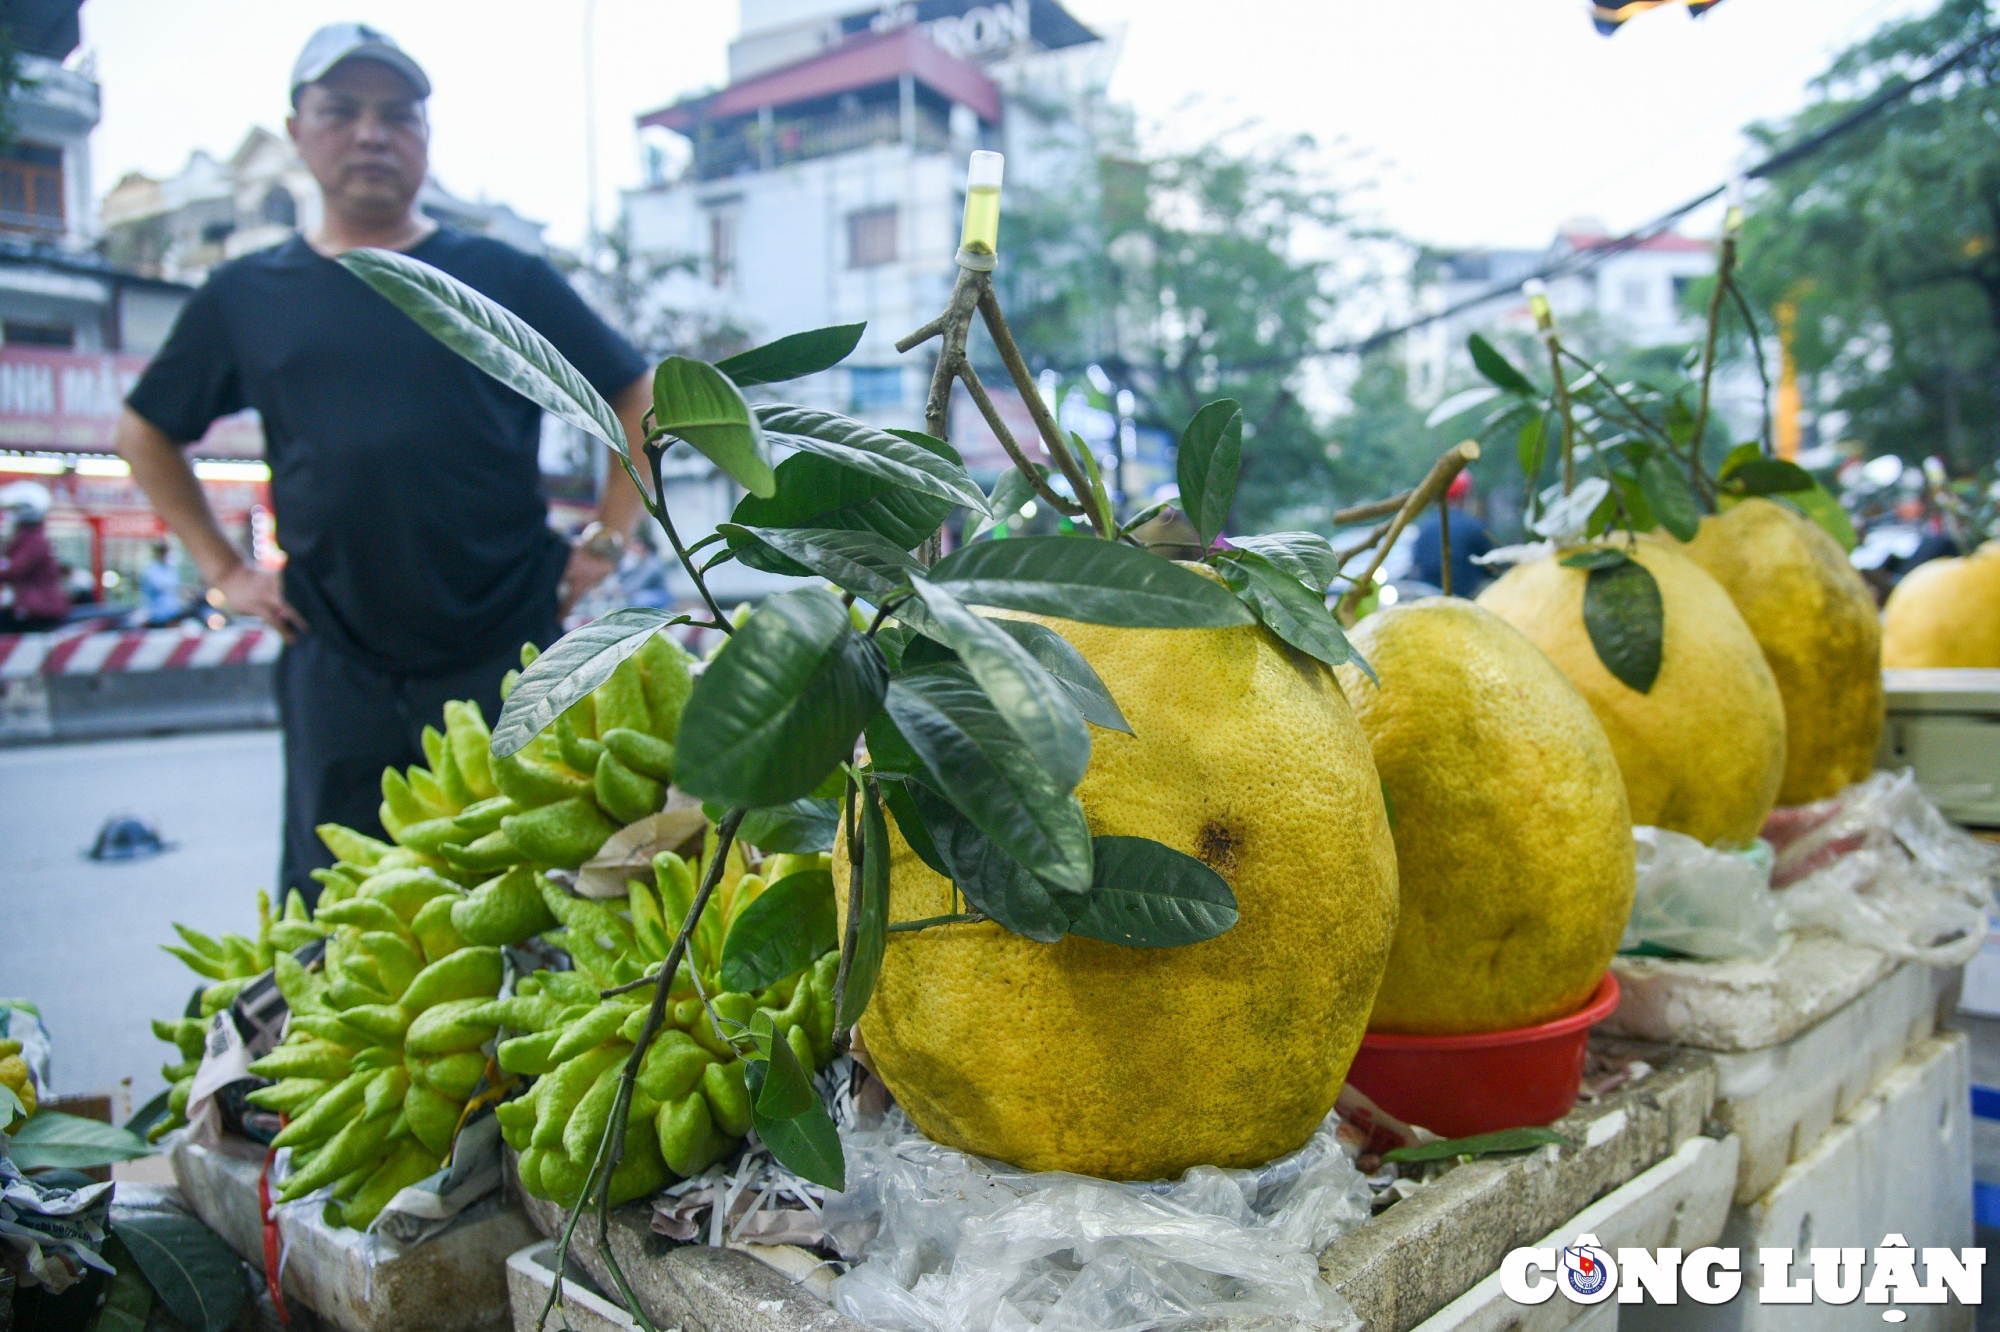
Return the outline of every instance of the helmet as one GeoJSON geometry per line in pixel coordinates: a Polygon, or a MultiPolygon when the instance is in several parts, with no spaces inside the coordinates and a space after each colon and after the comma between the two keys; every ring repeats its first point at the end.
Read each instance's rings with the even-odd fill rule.
{"type": "Polygon", "coordinates": [[[52,503],[52,495],[45,485],[31,481],[19,481],[0,489],[0,509],[14,510],[23,521],[38,522],[46,518],[52,503]]]}
{"type": "Polygon", "coordinates": [[[1470,494],[1473,487],[1473,482],[1470,473],[1465,471],[1459,471],[1448,485],[1446,493],[1447,499],[1455,501],[1462,501],[1470,494]]]}

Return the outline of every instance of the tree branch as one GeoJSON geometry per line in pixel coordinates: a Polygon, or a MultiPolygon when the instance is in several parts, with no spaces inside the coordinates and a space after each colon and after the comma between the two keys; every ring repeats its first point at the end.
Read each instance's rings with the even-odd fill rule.
{"type": "Polygon", "coordinates": [[[1466,440],[1445,451],[1419,485],[1411,491],[1398,512],[1391,521],[1367,568],[1342,595],[1336,607],[1336,613],[1342,624],[1350,626],[1354,621],[1354,610],[1372,583],[1375,575],[1403,529],[1419,513],[1445,491],[1454,477],[1481,454],[1477,441],[1466,440]]]}

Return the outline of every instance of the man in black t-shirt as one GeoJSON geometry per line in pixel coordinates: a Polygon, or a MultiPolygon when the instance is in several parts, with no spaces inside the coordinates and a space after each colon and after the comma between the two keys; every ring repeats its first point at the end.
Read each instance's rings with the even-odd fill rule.
{"type": "Polygon", "coordinates": [[[538,485],[539,409],[458,357],[333,259],[362,245],[395,249],[444,270],[508,307],[542,332],[613,405],[636,447],[649,394],[646,362],[593,314],[547,263],[493,240],[438,226],[414,206],[428,169],[427,77],[385,34],[361,24],[335,24],[313,35],[293,72],[290,135],[323,191],[324,218],[309,234],[220,266],[194,296],[129,398],[114,443],[139,484],[229,609],[262,617],[286,638],[276,677],[286,761],[282,886],[317,896],[308,871],[331,861],[312,829],[330,821],[375,831],[382,768],[423,761],[419,736],[449,698],[473,698],[496,717],[499,681],[525,639],[547,644],[569,602],[613,568],[642,506],[623,470],[613,466],[596,522],[574,546],[552,533],[538,485]],[[222,534],[182,451],[218,418],[251,406],[262,416],[278,541],[288,556],[282,574],[247,563],[222,534]]]}

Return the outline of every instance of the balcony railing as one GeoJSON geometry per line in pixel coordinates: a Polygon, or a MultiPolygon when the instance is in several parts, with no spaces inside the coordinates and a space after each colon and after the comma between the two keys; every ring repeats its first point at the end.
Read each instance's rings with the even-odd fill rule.
{"type": "MultiPolygon", "coordinates": [[[[902,116],[895,107],[778,120],[767,129],[754,120],[720,132],[705,127],[695,136],[694,169],[698,179],[709,180],[842,153],[877,144],[902,142],[905,137],[902,116]]],[[[923,151],[943,151],[951,145],[948,124],[943,115],[921,108],[914,120],[914,146],[923,151]]]]}

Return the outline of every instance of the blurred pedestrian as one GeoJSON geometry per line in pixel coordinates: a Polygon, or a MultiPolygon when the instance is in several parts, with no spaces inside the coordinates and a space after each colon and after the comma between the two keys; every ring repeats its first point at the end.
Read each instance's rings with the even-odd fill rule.
{"type": "Polygon", "coordinates": [[[0,490],[0,515],[4,515],[7,528],[0,550],[0,632],[10,633],[42,631],[62,625],[71,608],[62,569],[49,542],[44,525],[53,499],[46,487],[36,482],[21,480],[0,490]]]}
{"type": "MultiPolygon", "coordinates": [[[[1472,477],[1462,470],[1452,479],[1446,494],[1450,520],[1451,594],[1470,599],[1492,579],[1485,567],[1473,562],[1473,556],[1488,554],[1494,548],[1484,521],[1464,509],[1471,496],[1472,477]]],[[[1439,511],[1432,507],[1418,521],[1413,547],[1413,577],[1436,587],[1443,587],[1443,559],[1439,511]]]]}
{"type": "Polygon", "coordinates": [[[282,886],[317,895],[308,871],[332,860],[312,830],[327,821],[375,831],[382,769],[423,761],[419,737],[449,699],[472,698],[494,719],[500,680],[524,640],[551,641],[564,608],[616,566],[641,504],[623,469],[613,467],[594,522],[571,544],[550,531],[537,468],[540,411],[526,399],[474,369],[334,260],[349,249],[379,246],[433,265],[497,300],[546,336],[615,407],[636,453],[651,392],[645,360],[586,306],[545,260],[436,222],[417,206],[428,172],[430,80],[388,35],[363,23],[334,23],[311,36],[291,73],[289,135],[322,190],[323,216],[312,232],[219,266],[190,301],[126,404],[115,447],[226,610],[262,617],[287,640],[276,671],[286,768],[282,886]],[[248,563],[222,533],[183,452],[215,420],[248,407],[260,412],[272,474],[272,509],[288,556],[282,572],[248,563]]]}
{"type": "Polygon", "coordinates": [[[189,603],[182,586],[181,572],[167,541],[159,540],[153,545],[153,558],[140,573],[141,606],[147,627],[165,627],[183,618],[189,613],[189,603]]]}

